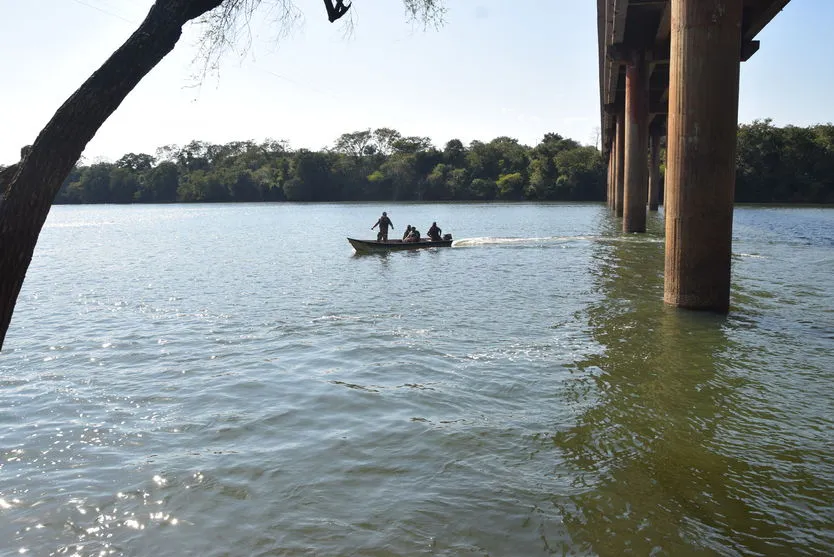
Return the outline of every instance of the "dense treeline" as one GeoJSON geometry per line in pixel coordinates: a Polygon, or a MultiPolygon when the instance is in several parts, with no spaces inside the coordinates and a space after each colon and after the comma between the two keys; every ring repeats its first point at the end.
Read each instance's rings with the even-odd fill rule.
{"type": "MultiPolygon", "coordinates": [[[[342,134],[331,149],[321,151],[291,150],[284,141],[232,142],[220,146],[195,140],[185,146],[170,145],[158,149],[155,156],[129,153],[113,163],[103,162],[76,166],[62,185],[56,203],[135,203],[269,201],[358,201],[579,200],[604,200],[606,171],[599,150],[551,133],[532,149],[509,137],[499,137],[487,143],[473,140],[467,147],[458,139],[449,140],[440,151],[425,137],[405,137],[393,129],[384,128],[342,134]]],[[[738,139],[736,200],[740,202],[834,202],[834,125],[774,127],[769,119],[739,126],[738,139]]]]}
{"type": "Polygon", "coordinates": [[[598,150],[554,134],[547,134],[538,146],[531,148],[507,137],[499,137],[487,143],[475,141],[466,146],[457,138],[447,142],[442,150],[433,146],[428,138],[403,136],[395,130],[383,128],[342,134],[332,148],[321,151],[291,150],[284,141],[236,142],[219,145],[196,141],[184,146],[164,146],[154,155],[129,153],[113,163],[103,162],[75,167],[58,194],[56,203],[132,203],[263,201],[389,201],[496,200],[601,200],[605,190],[605,171],[598,150]]]}
{"type": "Polygon", "coordinates": [[[777,202],[834,203],[834,125],[830,124],[806,127],[788,126],[782,128],[773,126],[770,119],[739,126],[738,132],[736,202],[777,202]]]}

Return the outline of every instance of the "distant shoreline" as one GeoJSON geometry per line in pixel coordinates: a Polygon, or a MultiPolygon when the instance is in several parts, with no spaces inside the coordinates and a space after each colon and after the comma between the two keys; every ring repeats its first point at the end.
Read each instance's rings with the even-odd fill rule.
{"type": "MultiPolygon", "coordinates": [[[[600,202],[607,196],[608,160],[597,148],[548,132],[536,146],[527,146],[510,137],[498,137],[488,142],[474,141],[466,145],[454,138],[438,149],[425,137],[404,137],[395,130],[383,128],[342,134],[332,148],[319,151],[291,150],[284,141],[236,142],[219,145],[194,140],[186,146],[167,146],[157,150],[157,155],[128,153],[114,163],[102,162],[73,167],[54,200],[56,204],[236,202],[444,202],[600,202]]],[[[735,203],[834,205],[834,124],[776,127],[768,119],[738,126],[735,191],[735,203]]],[[[665,178],[664,151],[661,155],[661,183],[665,178]]]]}

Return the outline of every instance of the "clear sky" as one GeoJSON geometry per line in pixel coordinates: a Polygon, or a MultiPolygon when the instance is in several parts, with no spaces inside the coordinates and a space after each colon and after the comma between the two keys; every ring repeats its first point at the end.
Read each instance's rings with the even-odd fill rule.
{"type": "MultiPolygon", "coordinates": [[[[391,126],[405,135],[430,136],[439,147],[451,138],[488,140],[505,134],[532,146],[550,131],[593,145],[599,124],[596,7],[595,0],[447,0],[447,23],[437,31],[407,24],[401,0],[353,0],[353,34],[345,38],[345,25],[327,23],[322,0],[295,0],[304,17],[291,36],[276,42],[266,16],[253,26],[252,44],[247,55],[231,54],[224,59],[219,74],[195,81],[196,28],[189,28],[174,51],[139,84],[86,148],[85,161],[114,160],[128,152],[154,153],[159,145],[188,143],[192,138],[218,143],[236,140],[286,139],[292,147],[317,149],[331,145],[342,132],[391,126]]],[[[21,145],[29,144],[63,101],[127,38],[145,16],[153,0],[0,0],[0,164],[16,162],[21,145]]],[[[740,121],[771,117],[776,123],[804,125],[834,121],[834,75],[829,34],[834,26],[834,0],[793,0],[759,36],[763,47],[741,68],[740,121]]]]}

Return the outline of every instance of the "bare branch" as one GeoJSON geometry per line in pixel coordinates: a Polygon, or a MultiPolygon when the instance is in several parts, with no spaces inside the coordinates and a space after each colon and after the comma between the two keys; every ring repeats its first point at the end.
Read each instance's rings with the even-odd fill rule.
{"type": "MultiPolygon", "coordinates": [[[[199,45],[199,51],[194,60],[202,63],[201,75],[197,76],[197,81],[201,82],[209,72],[215,73],[219,70],[220,60],[228,51],[237,52],[242,58],[249,50],[252,43],[250,24],[259,8],[267,8],[275,34],[276,42],[282,40],[296,27],[303,17],[302,12],[297,8],[292,0],[224,0],[220,6],[204,15],[198,22],[203,27],[199,45]]],[[[425,28],[431,27],[438,28],[443,24],[446,11],[444,0],[402,0],[407,20],[413,23],[422,23],[425,28]]],[[[354,2],[346,4],[343,0],[328,0],[324,0],[326,14],[331,23],[347,15],[342,21],[344,25],[343,32],[345,37],[352,35],[355,23],[354,18],[355,10],[350,10],[354,2]]]]}
{"type": "MultiPolygon", "coordinates": [[[[199,51],[194,61],[202,61],[202,79],[209,73],[218,71],[222,57],[229,51],[236,52],[242,57],[250,50],[252,42],[251,23],[255,14],[264,2],[263,0],[226,0],[216,9],[203,16],[198,23],[203,29],[199,43],[199,51]]],[[[267,15],[273,25],[276,42],[285,38],[302,18],[302,14],[291,0],[270,0],[268,4],[267,15]]]]}
{"type": "Polygon", "coordinates": [[[444,24],[446,11],[444,0],[403,0],[407,18],[409,22],[422,22],[425,29],[429,27],[439,28],[444,24]]]}

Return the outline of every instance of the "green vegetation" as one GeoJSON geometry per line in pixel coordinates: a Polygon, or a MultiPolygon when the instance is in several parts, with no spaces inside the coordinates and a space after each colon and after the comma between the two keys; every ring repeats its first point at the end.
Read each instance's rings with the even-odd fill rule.
{"type": "Polygon", "coordinates": [[[555,134],[547,134],[539,145],[531,148],[507,137],[499,137],[487,143],[474,141],[467,147],[457,138],[447,142],[442,150],[434,147],[427,137],[404,137],[394,129],[382,128],[343,134],[335,142],[333,148],[322,151],[290,150],[285,142],[233,142],[223,145],[194,141],[182,147],[172,145],[157,149],[156,156],[128,153],[114,163],[104,162],[75,166],[58,193],[55,203],[135,203],[273,201],[391,201],[546,200],[599,200],[604,195],[606,174],[599,151],[555,134]]]}
{"type": "MultiPolygon", "coordinates": [[[[195,140],[183,147],[171,145],[157,149],[156,156],[129,153],[113,163],[104,162],[76,166],[64,182],[55,203],[138,203],[290,201],[412,201],[561,200],[591,201],[604,199],[605,169],[598,150],[551,133],[532,149],[507,136],[487,142],[474,141],[467,147],[458,139],[449,140],[442,150],[435,148],[427,137],[405,137],[389,127],[343,134],[335,142],[333,148],[322,151],[290,150],[284,141],[234,142],[219,146],[195,140]]],[[[774,127],[769,119],[739,126],[736,198],[737,202],[834,203],[834,125],[774,127]]]]}
{"type": "Polygon", "coordinates": [[[782,128],[773,126],[770,119],[739,126],[738,132],[736,202],[771,203],[834,203],[834,125],[830,124],[806,127],[788,126],[782,128]]]}

